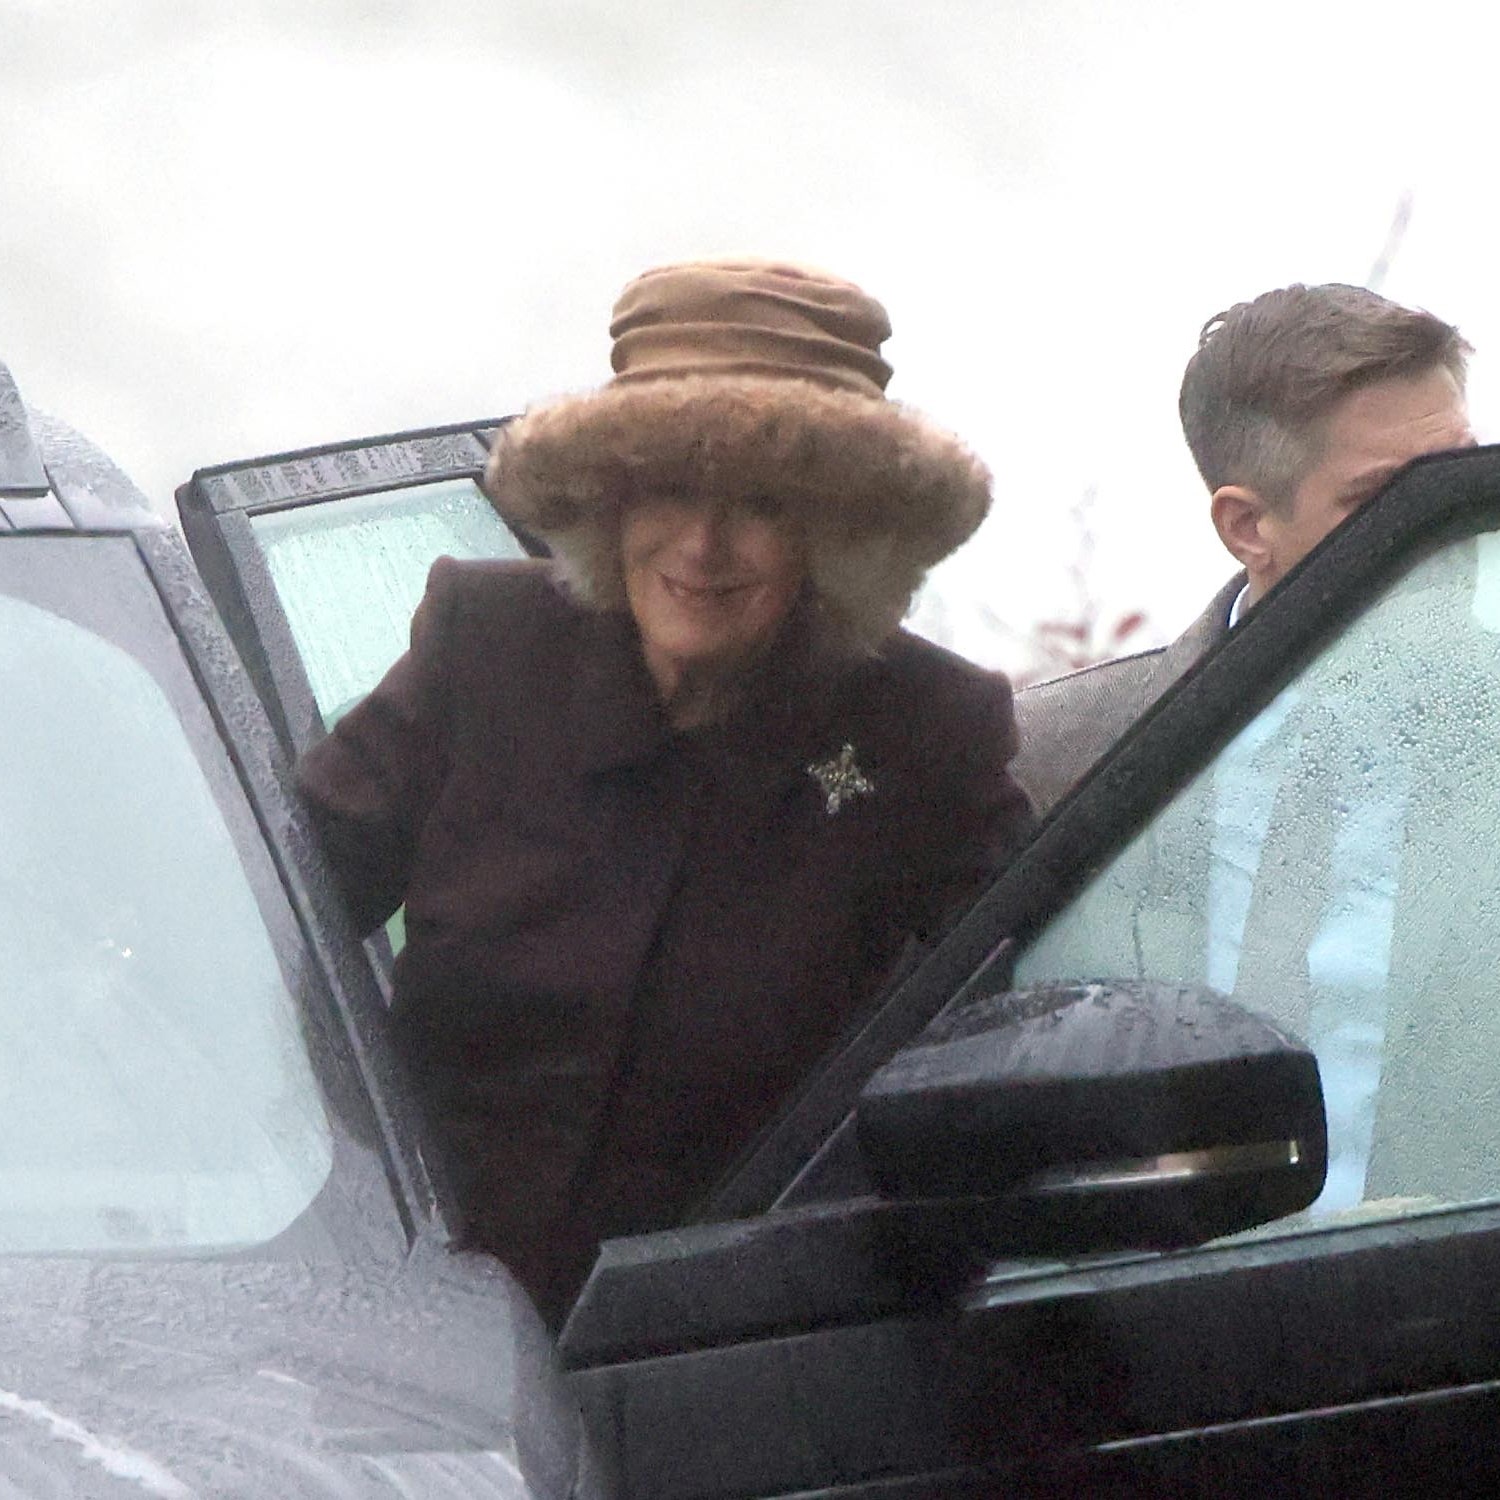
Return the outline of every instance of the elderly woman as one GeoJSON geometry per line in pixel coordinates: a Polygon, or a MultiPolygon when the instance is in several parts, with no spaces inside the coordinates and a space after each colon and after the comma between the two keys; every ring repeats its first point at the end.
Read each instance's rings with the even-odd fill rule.
{"type": "Polygon", "coordinates": [[[612,384],[529,412],[502,431],[485,482],[500,513],[551,543],[552,564],[438,562],[413,624],[410,651],[298,770],[358,922],[370,929],[405,900],[408,942],[395,967],[394,1025],[457,1181],[469,1242],[499,1254],[554,1316],[576,1290],[600,1238],[672,1224],[716,1179],[865,1006],[901,950],[977,889],[1029,822],[1029,807],[1005,768],[1015,746],[1008,684],[897,628],[924,571],[972,533],[990,504],[987,472],[954,438],[885,400],[884,309],[852,284],[807,269],[737,260],[664,267],[632,282],[615,308],[612,384]]]}

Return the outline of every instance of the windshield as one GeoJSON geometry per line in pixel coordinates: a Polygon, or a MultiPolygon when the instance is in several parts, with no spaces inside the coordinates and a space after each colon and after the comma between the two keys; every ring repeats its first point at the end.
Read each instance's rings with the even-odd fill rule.
{"type": "Polygon", "coordinates": [[[424,591],[428,572],[436,557],[525,557],[525,552],[471,479],[457,479],[251,515],[250,526],[261,546],[324,725],[328,727],[371,690],[407,646],[411,619],[424,591]]]}
{"type": "Polygon", "coordinates": [[[132,543],[126,538],[31,538],[0,543],[0,822],[6,855],[0,864],[0,1100],[0,1252],[79,1252],[238,1247],[265,1242],[287,1227],[316,1197],[333,1165],[332,1137],[300,1031],[298,1014],[221,807],[167,691],[138,658],[66,608],[70,596],[120,623],[120,633],[168,630],[132,543]]]}
{"type": "Polygon", "coordinates": [[[1329,1174],[1318,1203],[1280,1228],[1407,1212],[1500,1195],[1500,1011],[1493,994],[1500,933],[1500,541],[1500,532],[1451,545],[1417,565],[1338,636],[1217,754],[1030,944],[1017,965],[1015,983],[1132,977],[1207,984],[1266,1014],[1308,1042],[1318,1057],[1329,1124],[1329,1174]]]}

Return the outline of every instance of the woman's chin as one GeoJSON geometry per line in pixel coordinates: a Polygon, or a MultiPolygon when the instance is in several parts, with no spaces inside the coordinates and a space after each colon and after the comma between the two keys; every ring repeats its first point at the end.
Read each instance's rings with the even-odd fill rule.
{"type": "Polygon", "coordinates": [[[704,640],[700,637],[678,640],[665,648],[662,654],[669,656],[682,677],[697,680],[717,680],[732,676],[756,653],[753,643],[742,643],[734,639],[704,640]]]}
{"type": "Polygon", "coordinates": [[[649,653],[669,658],[685,673],[715,676],[730,672],[759,653],[775,633],[772,629],[748,628],[747,622],[736,619],[704,620],[678,617],[661,628],[641,631],[649,653]]]}

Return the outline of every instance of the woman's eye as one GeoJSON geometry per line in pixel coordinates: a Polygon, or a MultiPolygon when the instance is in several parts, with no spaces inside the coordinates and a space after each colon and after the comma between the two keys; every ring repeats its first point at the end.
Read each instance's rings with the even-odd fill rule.
{"type": "Polygon", "coordinates": [[[777,519],[783,514],[784,506],[779,498],[769,495],[753,495],[746,498],[743,502],[744,508],[751,514],[762,519],[777,519]]]}

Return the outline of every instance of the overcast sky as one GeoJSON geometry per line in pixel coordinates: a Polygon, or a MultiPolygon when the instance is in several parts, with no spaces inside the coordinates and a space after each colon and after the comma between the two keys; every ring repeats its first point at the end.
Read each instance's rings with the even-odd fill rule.
{"type": "Polygon", "coordinates": [[[1404,193],[1413,210],[1384,290],[1458,322],[1480,348],[1470,394],[1481,436],[1500,435],[1500,391],[1484,352],[1500,342],[1489,4],[1156,0],[237,0],[0,0],[0,351],[27,397],[98,440],[162,508],[195,467],[290,447],[499,413],[606,378],[608,309],[622,282],[645,266],[688,255],[743,250],[818,262],[863,282],[892,312],[892,392],[963,434],[996,472],[996,510],[979,537],[935,576],[918,622],[986,662],[1017,664],[1013,633],[1070,606],[1074,506],[1093,493],[1092,585],[1106,609],[1146,608],[1159,637],[1177,632],[1229,573],[1175,419],[1176,384],[1208,314],[1288,280],[1366,280],[1404,193]]]}

